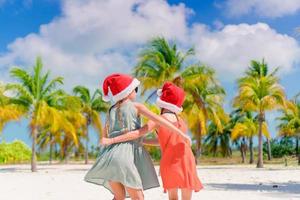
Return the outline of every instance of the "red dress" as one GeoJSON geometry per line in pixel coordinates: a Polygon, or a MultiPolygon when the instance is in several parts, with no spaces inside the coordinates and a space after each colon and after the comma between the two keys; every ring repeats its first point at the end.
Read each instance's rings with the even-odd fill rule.
{"type": "MultiPolygon", "coordinates": [[[[193,190],[197,192],[204,187],[203,186],[198,177],[197,174],[195,159],[190,146],[184,142],[181,136],[173,132],[168,129],[161,126],[158,130],[158,137],[162,152],[162,158],[160,162],[160,171],[162,179],[163,184],[163,188],[166,190],[176,188],[183,188],[193,190]]],[[[179,122],[172,123],[185,133],[187,132],[187,127],[183,120],[179,118],[179,122]]]]}

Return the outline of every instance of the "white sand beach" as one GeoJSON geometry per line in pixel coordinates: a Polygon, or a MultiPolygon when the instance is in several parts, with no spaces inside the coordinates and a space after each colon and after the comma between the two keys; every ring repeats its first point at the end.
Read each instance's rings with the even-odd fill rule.
{"type": "MultiPolygon", "coordinates": [[[[194,193],[193,199],[198,200],[253,200],[286,199],[295,200],[300,198],[300,167],[266,166],[265,169],[256,169],[255,166],[244,166],[202,166],[198,167],[198,173],[205,188],[198,193],[194,193]]],[[[102,187],[84,182],[83,177],[91,165],[77,165],[79,164],[61,165],[39,165],[39,172],[31,174],[29,165],[4,165],[0,166],[0,199],[3,200],[112,200],[112,194],[102,187]]],[[[160,200],[167,199],[167,195],[163,193],[162,188],[156,188],[145,191],[145,199],[154,200],[160,200]]]]}

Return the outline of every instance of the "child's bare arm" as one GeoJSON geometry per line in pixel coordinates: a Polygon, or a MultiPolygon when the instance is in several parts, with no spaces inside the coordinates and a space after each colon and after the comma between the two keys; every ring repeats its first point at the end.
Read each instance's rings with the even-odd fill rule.
{"type": "Polygon", "coordinates": [[[162,117],[150,111],[147,107],[142,104],[138,103],[135,103],[135,107],[137,108],[139,113],[143,115],[149,119],[153,121],[158,125],[164,126],[165,127],[171,130],[179,135],[190,145],[191,145],[191,141],[189,137],[179,129],[176,127],[171,123],[162,117]]]}
{"type": "Polygon", "coordinates": [[[160,146],[159,143],[158,139],[156,138],[148,138],[150,139],[145,139],[143,140],[143,144],[151,146],[160,146]]]}
{"type": "Polygon", "coordinates": [[[102,135],[100,137],[100,144],[102,144],[102,141],[108,138],[107,131],[107,127],[105,126],[102,130],[102,135]]]}
{"type": "Polygon", "coordinates": [[[103,138],[101,142],[102,145],[108,145],[112,144],[117,143],[128,141],[136,139],[152,131],[156,126],[156,124],[152,121],[148,121],[148,123],[141,128],[137,130],[128,132],[116,137],[112,138],[103,138]]]}

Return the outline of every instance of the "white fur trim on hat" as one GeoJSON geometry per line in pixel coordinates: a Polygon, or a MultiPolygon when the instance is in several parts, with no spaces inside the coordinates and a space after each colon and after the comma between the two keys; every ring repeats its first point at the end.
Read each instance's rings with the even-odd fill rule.
{"type": "Polygon", "coordinates": [[[129,86],[128,86],[123,90],[119,93],[113,96],[112,98],[114,102],[117,102],[127,97],[134,89],[140,85],[140,81],[134,78],[132,82],[131,82],[129,86]]]}
{"type": "Polygon", "coordinates": [[[102,99],[104,100],[102,101],[109,102],[111,100],[110,96],[105,96],[103,95],[102,99]]]}
{"type": "Polygon", "coordinates": [[[182,112],[183,108],[182,107],[178,107],[175,105],[164,101],[159,98],[157,98],[156,103],[159,107],[167,109],[175,113],[178,113],[182,112]]]}
{"type": "Polygon", "coordinates": [[[157,96],[159,96],[159,98],[162,94],[162,89],[158,89],[157,92],[157,96]]]}
{"type": "Polygon", "coordinates": [[[108,94],[107,95],[103,95],[102,98],[103,101],[107,102],[111,101],[112,97],[110,96],[111,92],[110,93],[110,89],[108,86],[108,94]]]}

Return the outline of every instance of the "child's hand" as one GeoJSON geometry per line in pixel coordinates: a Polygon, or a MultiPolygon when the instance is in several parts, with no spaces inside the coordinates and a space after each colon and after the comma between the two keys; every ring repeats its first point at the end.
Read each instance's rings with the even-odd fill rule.
{"type": "Polygon", "coordinates": [[[102,138],[101,142],[99,143],[102,145],[111,145],[113,142],[111,138],[102,138]]]}
{"type": "Polygon", "coordinates": [[[192,145],[191,139],[189,138],[185,138],[185,142],[190,146],[192,145]]]}

